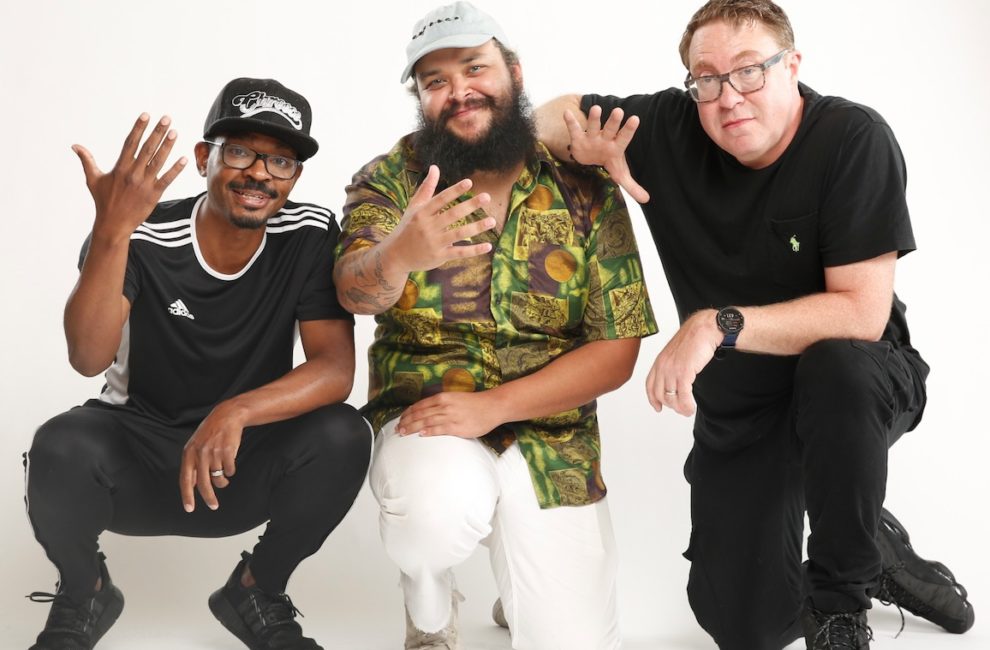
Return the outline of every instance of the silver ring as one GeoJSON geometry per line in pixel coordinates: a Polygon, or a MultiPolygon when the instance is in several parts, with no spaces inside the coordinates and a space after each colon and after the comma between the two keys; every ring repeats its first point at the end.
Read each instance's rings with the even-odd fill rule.
{"type": "Polygon", "coordinates": [[[220,477],[224,475],[224,473],[222,469],[217,469],[219,470],[214,470],[210,471],[210,476],[213,477],[220,477]]]}
{"type": "Polygon", "coordinates": [[[674,390],[664,390],[664,394],[667,395],[676,395],[678,391],[674,390]]]}

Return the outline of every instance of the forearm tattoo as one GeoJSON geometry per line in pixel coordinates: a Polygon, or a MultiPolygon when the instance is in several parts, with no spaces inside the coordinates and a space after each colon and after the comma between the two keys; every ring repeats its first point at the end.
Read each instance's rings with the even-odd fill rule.
{"type": "Polygon", "coordinates": [[[382,252],[375,247],[341,259],[340,274],[342,278],[351,280],[351,285],[344,293],[347,299],[351,302],[353,307],[366,306],[377,313],[393,306],[401,294],[402,287],[393,286],[386,277],[382,261],[382,252]]]}

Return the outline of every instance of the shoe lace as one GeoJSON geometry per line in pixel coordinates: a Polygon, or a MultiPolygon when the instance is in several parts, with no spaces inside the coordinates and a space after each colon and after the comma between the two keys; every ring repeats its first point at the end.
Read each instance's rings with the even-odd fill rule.
{"type": "Polygon", "coordinates": [[[299,624],[294,620],[296,616],[304,616],[300,610],[295,606],[287,594],[268,594],[259,591],[252,596],[252,609],[260,624],[257,628],[259,636],[263,639],[273,648],[291,648],[295,650],[301,650],[305,648],[319,648],[315,641],[307,637],[302,636],[302,630],[299,624]]]}
{"type": "Polygon", "coordinates": [[[859,633],[864,633],[868,641],[873,640],[872,630],[865,622],[862,617],[855,614],[842,612],[824,615],[819,619],[819,628],[814,638],[813,648],[841,650],[839,649],[857,650],[861,647],[859,643],[859,633]]]}
{"type": "Polygon", "coordinates": [[[89,635],[95,621],[95,614],[92,609],[91,605],[79,604],[64,594],[58,593],[40,592],[36,591],[24,596],[33,602],[44,603],[52,603],[45,627],[40,636],[49,638],[55,635],[68,635],[75,636],[84,642],[89,643],[89,635]]]}
{"type": "MultiPolygon", "coordinates": [[[[896,581],[895,576],[900,572],[907,570],[903,561],[884,569],[880,577],[876,598],[881,603],[888,606],[892,605],[897,608],[901,618],[901,626],[894,638],[898,637],[905,627],[905,618],[903,609],[927,619],[938,612],[933,604],[926,602],[904,588],[896,581]]],[[[953,575],[945,566],[938,562],[926,561],[926,563],[945,579],[963,600],[968,599],[968,593],[964,587],[956,581],[953,575]]]]}

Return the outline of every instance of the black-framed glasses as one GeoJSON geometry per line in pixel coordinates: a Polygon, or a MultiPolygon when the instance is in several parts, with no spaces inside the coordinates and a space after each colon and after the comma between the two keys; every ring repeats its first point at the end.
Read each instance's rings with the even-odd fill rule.
{"type": "Polygon", "coordinates": [[[766,81],[766,69],[778,63],[789,50],[785,48],[762,63],[745,66],[720,75],[706,75],[695,78],[688,74],[684,84],[693,100],[698,103],[705,103],[717,100],[721,96],[723,85],[727,81],[739,94],[748,94],[762,89],[766,81]]]}
{"type": "Polygon", "coordinates": [[[221,143],[209,141],[203,141],[207,144],[220,147],[222,162],[229,167],[242,170],[251,167],[259,157],[263,160],[266,170],[271,176],[284,180],[293,179],[302,165],[301,161],[282,155],[259,153],[243,145],[235,143],[221,143]]]}

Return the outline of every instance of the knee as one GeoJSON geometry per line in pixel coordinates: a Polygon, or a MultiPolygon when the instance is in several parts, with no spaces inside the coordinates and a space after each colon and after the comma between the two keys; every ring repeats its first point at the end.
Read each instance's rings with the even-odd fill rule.
{"type": "Polygon", "coordinates": [[[426,466],[404,468],[385,478],[383,486],[376,495],[380,505],[380,521],[381,535],[387,554],[409,574],[419,567],[436,569],[454,566],[467,558],[482,540],[490,534],[496,498],[486,496],[492,491],[478,485],[478,478],[465,470],[432,473],[426,466]]]}
{"type": "Polygon", "coordinates": [[[78,489],[80,482],[102,476],[102,469],[110,465],[108,443],[105,435],[81,425],[80,419],[71,411],[55,417],[38,428],[26,458],[25,468],[28,488],[34,499],[38,499],[48,494],[71,492],[78,489]]]}
{"type": "Polygon", "coordinates": [[[372,443],[370,427],[358,411],[349,405],[341,403],[321,407],[301,417],[296,425],[298,443],[306,449],[296,449],[291,453],[305,456],[332,464],[336,473],[350,467],[363,479],[369,463],[372,443]]]}
{"type": "Polygon", "coordinates": [[[52,473],[64,475],[75,472],[80,468],[90,465],[101,456],[101,447],[99,438],[86,429],[79,426],[72,411],[56,416],[45,423],[37,430],[28,454],[29,468],[33,476],[44,476],[52,473]]]}
{"type": "Polygon", "coordinates": [[[875,410],[878,404],[886,404],[887,400],[884,396],[881,368],[883,361],[879,356],[886,348],[881,344],[839,339],[820,341],[807,348],[800,358],[795,373],[794,389],[796,403],[800,412],[822,408],[836,414],[843,413],[855,418],[875,410]]]}

